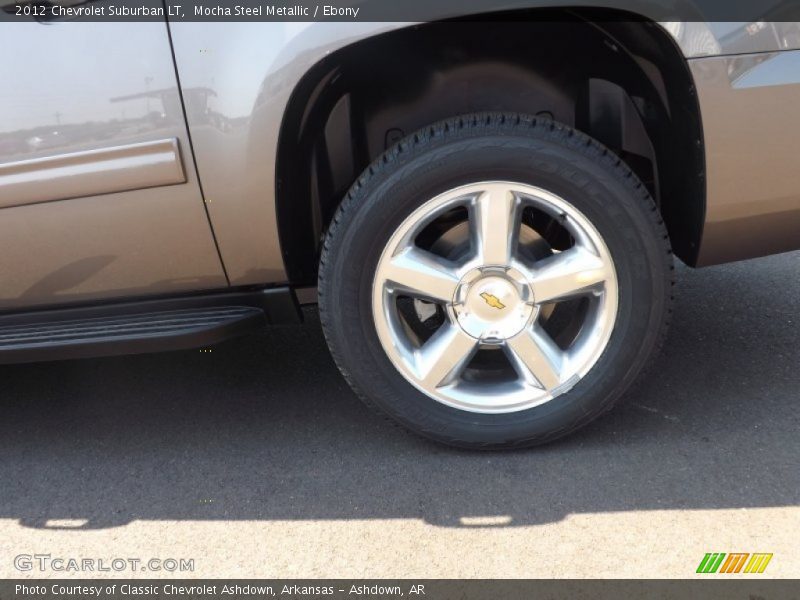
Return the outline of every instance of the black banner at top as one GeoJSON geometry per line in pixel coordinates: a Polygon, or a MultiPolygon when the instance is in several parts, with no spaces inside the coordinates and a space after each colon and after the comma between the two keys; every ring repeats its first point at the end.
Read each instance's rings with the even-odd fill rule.
{"type": "Polygon", "coordinates": [[[59,21],[178,21],[305,22],[325,21],[342,22],[422,22],[446,19],[542,19],[563,18],[563,11],[579,5],[582,11],[591,10],[596,20],[629,20],[644,19],[656,21],[715,22],[725,21],[744,22],[800,22],[800,0],[582,0],[577,3],[573,0],[299,0],[284,3],[264,0],[0,0],[0,22],[59,21]]]}

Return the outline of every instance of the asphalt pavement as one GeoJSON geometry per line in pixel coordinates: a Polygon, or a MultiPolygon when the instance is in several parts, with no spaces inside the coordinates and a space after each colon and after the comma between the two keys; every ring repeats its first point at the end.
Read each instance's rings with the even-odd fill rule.
{"type": "Polygon", "coordinates": [[[266,577],[690,577],[706,552],[769,552],[775,554],[764,576],[800,577],[800,508],[800,252],[701,270],[679,268],[673,324],[667,346],[648,377],[618,408],[576,435],[545,447],[523,451],[482,453],[450,449],[411,436],[363,407],[339,375],[327,351],[315,310],[308,309],[304,325],[272,328],[264,334],[225,343],[208,352],[195,351],[0,367],[0,576],[63,576],[62,572],[16,569],[15,556],[41,554],[67,558],[194,559],[194,572],[123,570],[117,576],[266,577]]]}

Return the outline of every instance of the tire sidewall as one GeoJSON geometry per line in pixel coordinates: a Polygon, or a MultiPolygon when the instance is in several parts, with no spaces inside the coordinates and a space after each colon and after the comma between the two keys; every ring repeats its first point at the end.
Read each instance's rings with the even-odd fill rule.
{"type": "Polygon", "coordinates": [[[331,274],[322,278],[321,297],[324,301],[323,318],[334,355],[353,386],[381,409],[413,430],[438,440],[463,445],[504,445],[546,441],[578,427],[606,409],[634,379],[653,350],[665,309],[665,279],[663,250],[647,204],[642,201],[641,184],[584,152],[589,146],[513,132],[468,131],[448,136],[443,134],[400,144],[393,160],[385,160],[356,186],[326,254],[325,269],[331,274]],[[407,381],[389,360],[377,335],[372,312],[372,289],[377,263],[389,239],[405,219],[424,202],[461,185],[490,180],[506,180],[540,187],[568,201],[593,224],[609,249],[616,270],[619,292],[617,317],[610,340],[594,367],[569,391],[541,405],[526,410],[499,414],[475,413],[452,408],[425,395],[407,381]]]}

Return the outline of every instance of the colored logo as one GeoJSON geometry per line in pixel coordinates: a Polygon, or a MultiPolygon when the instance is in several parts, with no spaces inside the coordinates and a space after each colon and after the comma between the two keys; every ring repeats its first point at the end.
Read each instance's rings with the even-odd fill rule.
{"type": "Polygon", "coordinates": [[[488,305],[499,310],[505,308],[505,305],[494,295],[487,292],[482,292],[480,295],[488,305]]]}
{"type": "Polygon", "coordinates": [[[718,573],[722,574],[743,573],[763,573],[773,556],[773,553],[706,553],[697,568],[696,573],[709,574],[713,574],[718,573]]]}

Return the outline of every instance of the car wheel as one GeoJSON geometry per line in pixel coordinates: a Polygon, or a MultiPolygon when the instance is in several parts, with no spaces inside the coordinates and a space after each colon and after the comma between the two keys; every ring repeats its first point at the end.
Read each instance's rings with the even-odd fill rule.
{"type": "Polygon", "coordinates": [[[509,447],[539,444],[570,433],[609,409],[640,373],[665,336],[671,297],[672,257],[663,221],[646,188],[618,157],[588,136],[552,121],[511,114],[480,114],[449,119],[413,134],[389,149],[357,179],[336,213],[325,238],[320,267],[319,300],[322,325],[334,359],[352,388],[367,402],[415,432],[441,442],[462,447],[509,447]]]}

